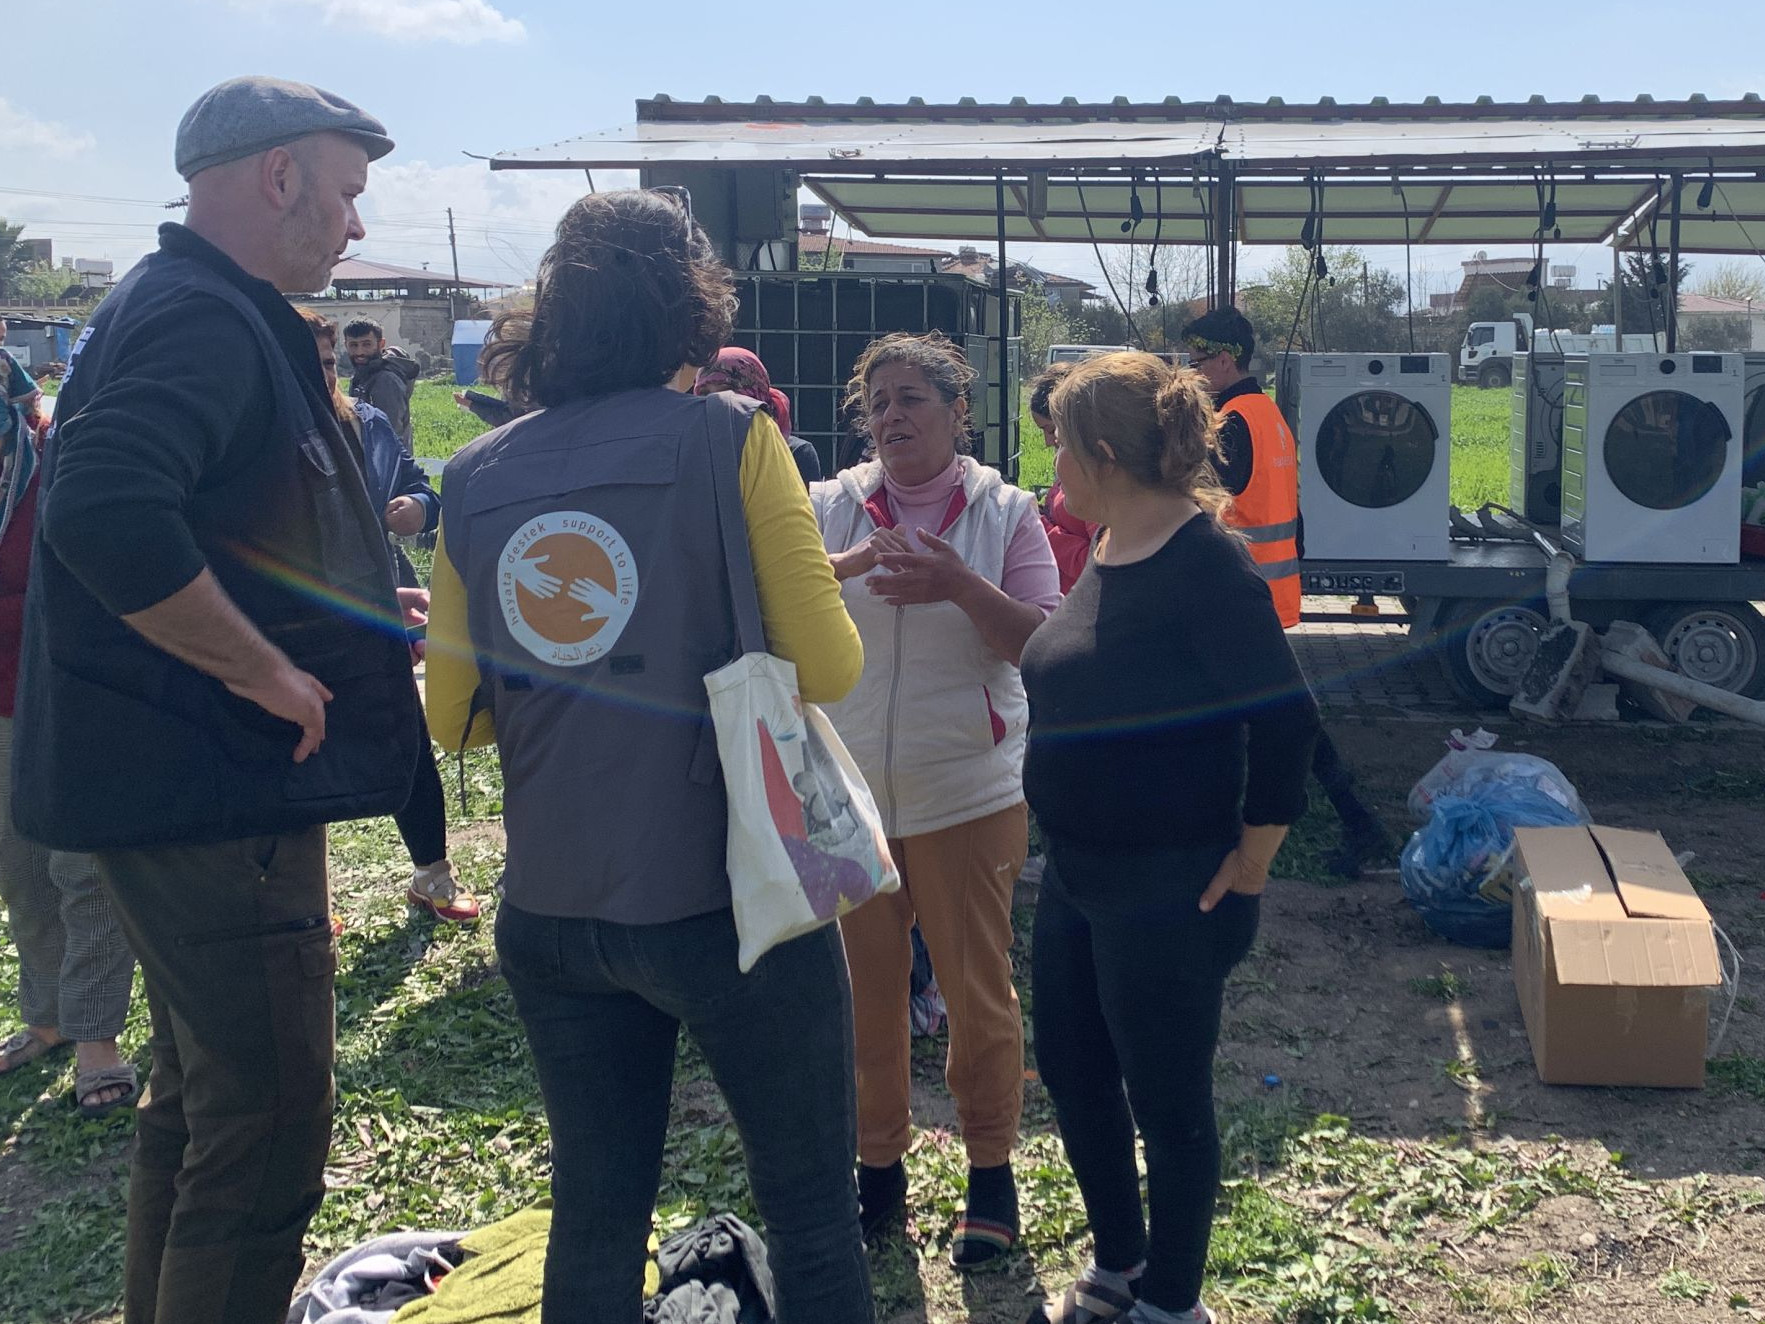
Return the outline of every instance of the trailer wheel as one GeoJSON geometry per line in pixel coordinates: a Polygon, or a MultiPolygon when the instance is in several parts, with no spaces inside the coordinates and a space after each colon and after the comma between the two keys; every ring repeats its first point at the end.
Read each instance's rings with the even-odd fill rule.
{"type": "Polygon", "coordinates": [[[1510,387],[1512,378],[1510,365],[1497,362],[1486,365],[1480,372],[1478,381],[1479,387],[1499,389],[1510,387]]]}
{"type": "Polygon", "coordinates": [[[1659,607],[1649,615],[1648,626],[1678,670],[1693,679],[1752,698],[1765,697],[1765,618],[1748,602],[1670,604],[1659,607]]]}
{"type": "Polygon", "coordinates": [[[1441,617],[1447,624],[1441,635],[1446,675],[1461,696],[1480,707],[1504,710],[1515,693],[1537,649],[1539,635],[1549,620],[1538,604],[1492,604],[1476,600],[1461,600],[1447,603],[1441,617]]]}

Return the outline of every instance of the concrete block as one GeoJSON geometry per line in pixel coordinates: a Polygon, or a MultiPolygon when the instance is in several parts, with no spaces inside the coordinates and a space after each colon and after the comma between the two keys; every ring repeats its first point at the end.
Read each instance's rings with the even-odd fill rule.
{"type": "Polygon", "coordinates": [[[1618,683],[1596,683],[1587,686],[1573,714],[1573,721],[1617,721],[1619,717],[1617,703],[1620,687],[1618,683]]]}
{"type": "Polygon", "coordinates": [[[1541,632],[1538,649],[1510,704],[1510,712],[1517,718],[1555,724],[1571,719],[1587,686],[1597,678],[1599,669],[1597,637],[1585,622],[1552,622],[1541,632]]]}
{"type": "MultiPolygon", "coordinates": [[[[1671,663],[1652,635],[1643,626],[1627,621],[1615,621],[1605,632],[1601,642],[1601,651],[1628,657],[1668,672],[1674,671],[1671,663]]],[[[1697,705],[1692,701],[1626,678],[1620,681],[1622,691],[1646,711],[1661,720],[1678,723],[1688,721],[1697,705]]]]}

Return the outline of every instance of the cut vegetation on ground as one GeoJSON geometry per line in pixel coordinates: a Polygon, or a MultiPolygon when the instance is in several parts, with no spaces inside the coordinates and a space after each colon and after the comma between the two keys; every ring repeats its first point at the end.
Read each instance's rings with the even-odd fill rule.
{"type": "MultiPolygon", "coordinates": [[[[1765,1319],[1765,1020],[1757,990],[1746,988],[1705,1092],[1552,1089],[1536,1082],[1505,955],[1454,947],[1432,938],[1405,905],[1392,875],[1345,886],[1325,877],[1320,862],[1335,837],[1326,809],[1302,821],[1278,864],[1255,952],[1233,979],[1216,1080],[1228,1163],[1207,1288],[1224,1324],[1340,1324],[1366,1320],[1659,1324],[1765,1319]]],[[[453,825],[452,852],[488,910],[476,930],[413,918],[401,900],[408,865],[389,821],[338,826],[330,839],[338,910],[346,920],[338,991],[340,1097],[325,1205],[309,1237],[313,1260],[386,1230],[475,1226],[522,1208],[547,1190],[546,1133],[534,1077],[490,940],[501,848],[499,775],[490,756],[467,759],[468,804],[453,825]]],[[[0,1318],[12,1324],[113,1320],[122,1249],[124,1180],[132,1120],[81,1121],[67,1102],[72,1070],[62,1061],[0,1077],[0,1318]]],[[[942,1039],[916,1042],[911,1222],[871,1248],[880,1318],[891,1324],[1019,1324],[1041,1292],[1061,1292],[1089,1251],[1084,1216],[1031,1061],[1024,1135],[1015,1156],[1024,1209],[1024,1248],[998,1271],[960,1278],[945,1263],[966,1164],[941,1076],[942,1039]]],[[[1506,729],[1503,742],[1557,760],[1604,822],[1665,828],[1674,847],[1699,852],[1691,873],[1752,971],[1765,965],[1765,909],[1756,857],[1765,739],[1744,730],[1625,728],[1546,733],[1506,729]],[[1740,791],[1718,798],[1703,793],[1713,777],[1740,791]]],[[[701,1060],[682,1049],[659,1225],[668,1230],[722,1208],[750,1217],[738,1141],[701,1060]]],[[[1439,731],[1409,722],[1348,720],[1335,725],[1344,753],[1395,830],[1409,784],[1433,761],[1439,731]]],[[[1027,961],[1032,894],[1017,906],[1019,988],[1028,1006],[1027,961]]],[[[0,959],[0,1005],[13,1006],[17,973],[9,943],[0,959]]],[[[144,1062],[145,1010],[137,1002],[123,1046],[144,1062]]]]}

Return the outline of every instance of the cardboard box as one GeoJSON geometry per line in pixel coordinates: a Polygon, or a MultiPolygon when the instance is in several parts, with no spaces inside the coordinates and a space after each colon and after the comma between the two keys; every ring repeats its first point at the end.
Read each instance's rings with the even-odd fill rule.
{"type": "Polygon", "coordinates": [[[1517,828],[1513,937],[1514,977],[1538,1072],[1545,1083],[1698,1088],[1704,1084],[1709,990],[1723,979],[1710,916],[1659,833],[1595,827],[1517,828]]]}

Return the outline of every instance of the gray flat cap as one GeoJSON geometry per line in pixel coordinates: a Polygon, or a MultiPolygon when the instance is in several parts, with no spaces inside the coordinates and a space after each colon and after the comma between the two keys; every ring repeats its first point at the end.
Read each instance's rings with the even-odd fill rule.
{"type": "Polygon", "coordinates": [[[180,121],[175,144],[175,167],[186,181],[205,169],[248,157],[314,133],[338,132],[355,138],[375,161],[395,147],[381,122],[336,94],[305,84],[262,76],[246,76],[225,81],[200,96],[180,121]]]}

